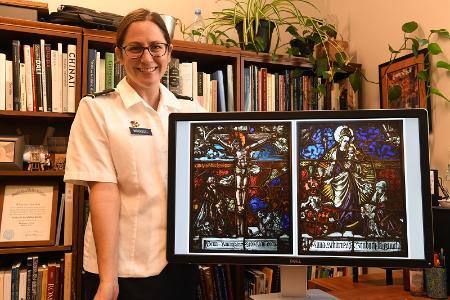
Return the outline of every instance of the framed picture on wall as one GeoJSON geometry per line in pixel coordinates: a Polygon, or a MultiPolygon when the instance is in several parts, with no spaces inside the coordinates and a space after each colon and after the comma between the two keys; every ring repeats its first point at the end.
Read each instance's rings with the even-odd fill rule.
{"type": "Polygon", "coordinates": [[[5,182],[0,183],[0,247],[44,246],[54,245],[55,241],[55,232],[58,192],[58,185],[57,181],[51,180],[8,180],[5,182]]]}
{"type": "Polygon", "coordinates": [[[418,55],[410,54],[379,65],[380,99],[380,108],[428,108],[426,96],[426,86],[425,81],[420,79],[422,76],[426,76],[427,65],[428,63],[426,59],[427,49],[419,50],[418,55]]]}

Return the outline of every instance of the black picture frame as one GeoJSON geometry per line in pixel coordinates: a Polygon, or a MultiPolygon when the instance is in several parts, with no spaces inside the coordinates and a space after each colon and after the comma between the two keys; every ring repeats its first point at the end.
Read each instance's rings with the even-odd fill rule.
{"type": "Polygon", "coordinates": [[[23,158],[24,140],[24,136],[0,136],[0,170],[23,170],[23,158]]]}

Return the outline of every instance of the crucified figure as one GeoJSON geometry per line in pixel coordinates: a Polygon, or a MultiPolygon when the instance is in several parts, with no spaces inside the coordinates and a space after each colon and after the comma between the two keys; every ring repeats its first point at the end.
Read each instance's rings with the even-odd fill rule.
{"type": "Polygon", "coordinates": [[[266,142],[270,138],[268,137],[263,138],[252,144],[248,145],[245,144],[245,135],[241,133],[236,133],[236,138],[229,142],[222,140],[220,136],[214,136],[213,139],[217,141],[231,152],[235,160],[235,171],[236,193],[236,199],[237,213],[236,218],[237,232],[238,236],[244,236],[244,206],[246,198],[246,191],[248,183],[248,176],[249,170],[248,165],[250,157],[250,151],[266,142]]]}

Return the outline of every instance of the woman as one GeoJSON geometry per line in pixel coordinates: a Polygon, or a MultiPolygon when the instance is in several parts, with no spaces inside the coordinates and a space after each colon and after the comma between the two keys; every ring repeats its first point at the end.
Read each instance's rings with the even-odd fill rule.
{"type": "Polygon", "coordinates": [[[127,299],[194,299],[196,285],[196,266],[169,265],[166,260],[167,155],[168,133],[168,115],[172,112],[190,112],[203,111],[198,103],[178,99],[160,83],[169,63],[173,46],[164,23],[160,16],[145,9],[138,9],[125,16],[118,28],[115,54],[120,63],[124,65],[127,75],[117,86],[116,90],[110,93],[82,98],[71,131],[67,156],[65,181],[89,186],[90,217],[86,228],[83,266],[86,272],[84,279],[86,298],[98,300],[127,299]]]}

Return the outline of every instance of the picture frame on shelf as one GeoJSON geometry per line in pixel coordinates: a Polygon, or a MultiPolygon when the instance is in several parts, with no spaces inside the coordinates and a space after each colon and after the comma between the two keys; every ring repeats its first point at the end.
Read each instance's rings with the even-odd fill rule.
{"type": "Polygon", "coordinates": [[[425,81],[420,79],[420,73],[425,70],[428,63],[427,58],[427,48],[419,51],[416,57],[413,53],[379,65],[380,99],[380,108],[390,108],[394,109],[399,108],[429,108],[428,105],[425,81]],[[389,100],[389,93],[390,89],[397,85],[400,87],[401,93],[399,97],[394,100],[389,100]]]}
{"type": "Polygon", "coordinates": [[[0,136],[0,170],[22,170],[23,166],[23,158],[24,140],[24,136],[0,136]]]}
{"type": "Polygon", "coordinates": [[[58,198],[58,182],[55,180],[21,180],[10,180],[0,183],[0,247],[50,246],[55,245],[55,234],[58,198]]]}

